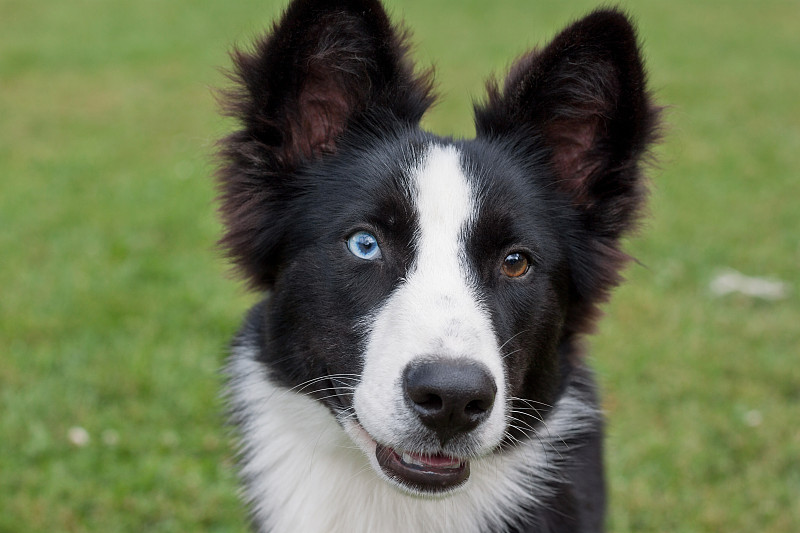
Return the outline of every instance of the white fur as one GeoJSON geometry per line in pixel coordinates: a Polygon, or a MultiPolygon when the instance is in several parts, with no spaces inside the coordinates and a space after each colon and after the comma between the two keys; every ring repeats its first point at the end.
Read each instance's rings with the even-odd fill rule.
{"type": "Polygon", "coordinates": [[[472,433],[469,455],[485,453],[501,441],[505,428],[505,379],[502,360],[489,312],[479,299],[473,277],[466,263],[465,239],[477,215],[477,200],[461,167],[459,153],[453,146],[432,145],[419,168],[412,172],[411,191],[419,222],[419,230],[415,238],[415,260],[406,278],[379,310],[362,323],[368,330],[361,383],[356,388],[354,399],[355,414],[366,431],[382,444],[401,449],[408,449],[415,444],[416,450],[436,453],[436,449],[420,450],[420,434],[425,431],[404,400],[402,377],[405,367],[415,359],[466,358],[482,363],[490,372],[497,388],[494,408],[486,421],[472,433]]]}
{"type": "Polygon", "coordinates": [[[597,426],[599,415],[593,407],[579,399],[570,389],[562,396],[547,421],[547,428],[538,436],[512,449],[471,460],[471,482],[462,490],[447,497],[426,499],[405,494],[384,481],[369,464],[369,459],[356,446],[329,411],[319,402],[298,392],[274,384],[268,377],[266,367],[255,360],[259,348],[248,344],[235,347],[227,369],[230,377],[229,400],[241,433],[241,473],[245,483],[245,498],[250,505],[261,531],[317,533],[417,533],[476,532],[497,530],[504,520],[524,520],[519,513],[519,505],[536,506],[548,495],[548,481],[558,480],[556,472],[563,464],[566,450],[563,441],[584,434],[597,426]]]}

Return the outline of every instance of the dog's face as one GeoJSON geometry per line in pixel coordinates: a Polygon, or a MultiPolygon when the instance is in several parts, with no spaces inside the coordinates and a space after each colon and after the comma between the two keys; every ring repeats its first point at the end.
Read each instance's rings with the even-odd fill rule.
{"type": "Polygon", "coordinates": [[[568,289],[563,273],[565,255],[546,216],[551,207],[543,198],[536,213],[524,208],[536,195],[518,186],[524,173],[499,154],[468,144],[461,146],[434,143],[424,146],[416,162],[407,170],[403,227],[412,230],[404,242],[389,229],[359,229],[347,240],[351,253],[377,271],[396,258],[409,257],[406,264],[399,263],[385,279],[381,294],[366,316],[359,317],[354,327],[364,338],[358,356],[364,367],[353,392],[353,415],[343,418],[344,425],[367,452],[378,470],[412,490],[431,492],[453,489],[468,479],[470,458],[491,453],[507,436],[510,424],[532,429],[554,400],[552,388],[559,380],[540,380],[557,373],[556,342],[563,323],[568,289]],[[365,258],[358,247],[363,238],[369,242],[370,258],[365,258]],[[513,400],[522,395],[527,398],[512,413],[513,400]],[[527,376],[532,364],[538,371],[527,376]],[[503,179],[504,172],[515,178],[503,179]]]}
{"type": "Polygon", "coordinates": [[[596,305],[606,297],[625,258],[616,243],[630,226],[643,196],[637,165],[652,135],[656,115],[644,92],[644,76],[632,28],[619,12],[597,12],[571,26],[540,52],[527,54],[514,65],[502,89],[490,83],[488,101],[476,108],[477,138],[468,142],[442,139],[421,131],[417,123],[431,102],[429,78],[413,74],[400,38],[377,2],[318,2],[297,0],[254,53],[235,56],[241,88],[231,96],[231,108],[244,127],[225,140],[223,152],[228,164],[222,169],[223,215],[229,229],[223,241],[253,286],[272,291],[265,352],[272,378],[324,403],[384,478],[413,493],[446,494],[469,482],[469,461],[538,435],[575,362],[574,340],[589,327],[596,305]]]}

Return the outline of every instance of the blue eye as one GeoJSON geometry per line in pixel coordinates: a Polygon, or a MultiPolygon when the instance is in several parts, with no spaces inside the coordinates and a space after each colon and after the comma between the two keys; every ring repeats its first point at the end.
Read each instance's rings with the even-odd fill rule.
{"type": "Polygon", "coordinates": [[[371,234],[365,231],[358,231],[347,239],[347,246],[351,253],[357,257],[367,260],[375,260],[381,258],[381,252],[376,238],[371,234]]]}

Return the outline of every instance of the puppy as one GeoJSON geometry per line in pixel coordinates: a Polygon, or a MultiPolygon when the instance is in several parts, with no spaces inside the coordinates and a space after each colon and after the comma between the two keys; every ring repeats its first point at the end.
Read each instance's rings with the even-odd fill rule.
{"type": "Polygon", "coordinates": [[[240,475],[255,530],[275,532],[602,532],[605,502],[601,418],[594,380],[584,361],[579,339],[588,333],[628,257],[620,250],[620,238],[634,226],[646,192],[640,167],[657,128],[658,111],[649,98],[635,31],[625,15],[613,9],[596,11],[567,27],[547,46],[519,57],[502,83],[490,80],[484,102],[475,105],[476,138],[468,140],[440,137],[419,129],[420,119],[433,102],[431,75],[414,71],[405,37],[376,0],[294,0],[270,32],[249,51],[234,51],[236,86],[226,96],[227,111],[238,120],[239,128],[221,142],[221,214],[227,230],[220,241],[250,286],[264,294],[234,340],[227,368],[230,415],[240,438],[240,475]]]}

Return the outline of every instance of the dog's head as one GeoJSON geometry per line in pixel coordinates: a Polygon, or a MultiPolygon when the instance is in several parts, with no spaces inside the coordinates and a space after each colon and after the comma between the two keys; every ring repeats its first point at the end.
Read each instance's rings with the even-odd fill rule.
{"type": "Polygon", "coordinates": [[[273,379],[323,401],[384,477],[415,493],[446,493],[468,481],[470,460],[534,436],[558,399],[575,361],[574,341],[589,329],[597,307],[617,281],[626,256],[619,249],[619,238],[632,227],[645,193],[638,167],[655,130],[657,112],[649,101],[635,33],[625,16],[616,11],[597,11],[567,28],[546,47],[521,56],[501,85],[490,81],[487,100],[475,108],[477,138],[467,141],[440,138],[419,130],[419,120],[432,102],[430,75],[414,73],[403,38],[376,0],[333,1],[295,0],[271,33],[250,52],[235,52],[237,88],[227,95],[228,109],[242,127],[222,142],[221,213],[228,229],[222,242],[252,287],[272,292],[265,343],[273,379]]]}

